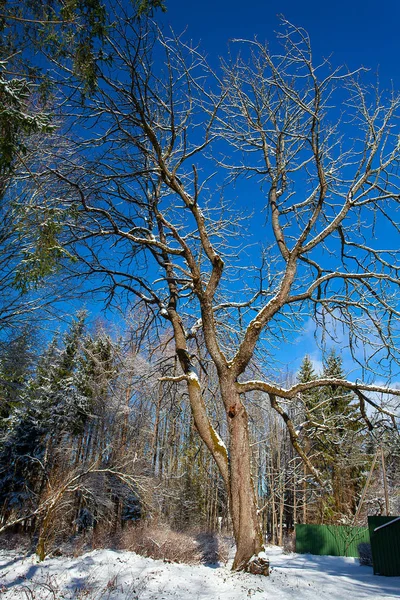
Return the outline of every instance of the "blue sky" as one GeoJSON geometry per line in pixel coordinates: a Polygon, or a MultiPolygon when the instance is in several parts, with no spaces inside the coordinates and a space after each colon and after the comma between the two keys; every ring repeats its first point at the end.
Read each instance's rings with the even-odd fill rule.
{"type": "MultiPolygon", "coordinates": [[[[163,25],[172,27],[177,34],[186,29],[184,37],[200,44],[201,51],[206,54],[211,66],[218,66],[218,57],[226,55],[229,40],[237,38],[257,39],[262,42],[267,41],[273,49],[277,47],[276,32],[280,28],[279,19],[280,14],[297,26],[304,27],[310,36],[315,60],[329,57],[333,66],[346,65],[351,71],[362,66],[370,70],[362,77],[375,83],[378,74],[381,88],[400,88],[400,38],[398,30],[400,19],[400,4],[392,1],[379,4],[370,0],[340,0],[334,4],[317,1],[296,2],[292,0],[269,1],[255,0],[246,3],[235,0],[188,2],[181,0],[167,0],[167,13],[157,18],[163,25]]],[[[289,370],[295,371],[305,353],[309,353],[319,368],[321,356],[316,346],[312,324],[306,321],[304,333],[297,338],[291,348],[285,347],[284,355],[278,357],[289,370]]],[[[343,354],[345,369],[355,377],[360,375],[344,349],[343,354]]]]}
{"type": "Polygon", "coordinates": [[[279,25],[278,15],[282,14],[295,25],[304,27],[310,35],[315,54],[326,57],[332,55],[332,63],[345,64],[352,69],[362,65],[369,68],[375,75],[378,69],[382,83],[388,86],[392,79],[396,87],[400,87],[400,37],[399,33],[400,11],[400,4],[394,0],[387,0],[381,3],[370,0],[339,0],[334,3],[314,0],[301,2],[293,0],[251,0],[247,2],[235,0],[205,0],[201,1],[167,0],[167,13],[158,18],[163,24],[170,24],[177,33],[187,28],[188,37],[201,42],[201,46],[211,59],[214,55],[223,55],[226,51],[227,40],[234,38],[252,38],[256,35],[260,41],[267,40],[273,42],[279,25]]]}
{"type": "MultiPolygon", "coordinates": [[[[200,44],[201,51],[206,54],[211,65],[217,66],[219,56],[225,56],[229,39],[257,37],[260,42],[268,41],[273,48],[277,47],[276,32],[280,26],[278,15],[282,14],[296,26],[304,27],[310,35],[316,61],[329,56],[333,66],[345,64],[352,70],[362,66],[371,70],[363,77],[375,81],[378,70],[381,85],[389,88],[392,81],[395,88],[400,89],[400,68],[398,61],[400,54],[400,37],[397,32],[400,19],[400,4],[388,1],[385,5],[386,11],[377,11],[377,2],[354,0],[345,2],[341,0],[334,5],[315,1],[299,3],[292,0],[270,1],[255,0],[247,3],[230,0],[193,2],[180,0],[166,0],[167,10],[165,14],[157,13],[156,18],[164,27],[171,26],[177,34],[186,29],[184,38],[200,44]]],[[[294,343],[276,351],[275,355],[281,363],[282,371],[296,371],[305,354],[309,353],[315,362],[316,366],[320,366],[321,355],[316,345],[312,323],[306,320],[303,334],[294,333],[289,327],[288,332],[294,343]]],[[[248,182],[241,182],[233,192],[233,200],[237,200],[238,205],[251,202],[250,208],[257,212],[260,200],[253,195],[254,188],[246,194],[248,182]]],[[[359,374],[344,350],[345,369],[355,378],[359,374]]],[[[85,306],[94,317],[98,315],[99,303],[91,304],[89,300],[85,306]]],[[[239,281],[231,287],[235,293],[243,282],[239,281]]],[[[259,247],[256,247],[254,255],[259,262],[259,247]]],[[[258,222],[261,237],[261,230],[265,217],[258,222]]],[[[110,316],[110,322],[119,317],[110,316]]]]}

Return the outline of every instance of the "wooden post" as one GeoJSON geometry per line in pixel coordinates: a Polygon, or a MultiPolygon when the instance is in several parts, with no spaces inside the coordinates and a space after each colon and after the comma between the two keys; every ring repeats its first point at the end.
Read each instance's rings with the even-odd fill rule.
{"type": "Polygon", "coordinates": [[[297,493],[296,468],[296,464],[294,461],[293,480],[293,525],[294,527],[297,522],[297,493]]]}
{"type": "Polygon", "coordinates": [[[382,472],[384,489],[385,499],[386,512],[386,516],[389,516],[390,512],[389,499],[387,482],[387,478],[385,464],[384,454],[383,450],[383,446],[381,444],[380,450],[381,448],[381,456],[382,472]]]}
{"type": "Polygon", "coordinates": [[[365,497],[368,488],[370,483],[375,466],[377,459],[379,451],[379,447],[376,451],[367,480],[362,493],[362,496],[353,520],[353,524],[357,523],[356,522],[362,507],[365,497]]]}
{"type": "Polygon", "coordinates": [[[303,524],[307,524],[307,468],[305,464],[304,463],[303,472],[303,524]]]}

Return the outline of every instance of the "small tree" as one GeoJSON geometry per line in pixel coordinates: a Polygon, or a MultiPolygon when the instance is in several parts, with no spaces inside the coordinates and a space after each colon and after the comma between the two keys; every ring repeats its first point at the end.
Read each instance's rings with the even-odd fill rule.
{"type": "MultiPolygon", "coordinates": [[[[398,163],[400,156],[398,137],[392,125],[398,114],[400,99],[394,92],[386,96],[361,84],[360,74],[331,69],[327,62],[314,66],[308,34],[284,21],[282,35],[283,52],[275,55],[260,42],[247,42],[243,57],[223,64],[220,73],[214,74],[196,49],[157,33],[157,44],[151,31],[138,31],[116,11],[115,25],[105,42],[114,62],[98,72],[98,90],[84,106],[74,105],[74,119],[85,132],[81,143],[63,145],[69,157],[56,169],[57,155],[48,156],[51,167],[41,169],[39,175],[57,183],[58,206],[68,210],[69,251],[79,257],[82,271],[97,277],[111,302],[119,290],[119,303],[139,301],[172,332],[181,373],[164,379],[185,383],[196,429],[216,462],[228,494],[236,546],[234,569],[257,568],[257,561],[250,560],[264,549],[252,476],[246,395],[254,391],[261,392],[287,424],[291,442],[313,476],[320,477],[301,444],[287,407],[300,395],[317,388],[339,386],[356,394],[363,416],[367,401],[377,407],[368,392],[399,395],[399,391],[374,384],[324,376],[284,387],[277,372],[275,381],[253,378],[249,369],[257,346],[271,357],[284,340],[287,328],[299,330],[310,316],[327,335],[335,336],[335,327],[342,327],[355,360],[373,373],[383,355],[398,361],[393,321],[398,314],[395,293],[400,283],[397,244],[384,244],[378,235],[383,225],[398,236],[395,219],[399,195],[398,163]],[[264,194],[257,210],[266,215],[265,247],[260,256],[239,251],[249,243],[240,225],[240,215],[230,210],[232,194],[226,186],[240,181],[239,194],[244,181],[250,191],[241,196],[239,210],[254,191],[253,179],[264,194]],[[199,373],[201,364],[195,344],[200,332],[219,382],[218,397],[224,407],[228,437],[226,446],[210,419],[199,373]],[[153,59],[152,45],[165,54],[162,65],[153,59]],[[357,351],[357,343],[365,344],[365,361],[357,351]],[[335,98],[347,116],[335,108],[335,98]],[[365,230],[371,231],[371,241],[365,240],[365,230]]],[[[259,223],[250,222],[250,232],[258,242],[259,223]]],[[[392,412],[380,405],[379,410],[391,420],[392,412]]]]}

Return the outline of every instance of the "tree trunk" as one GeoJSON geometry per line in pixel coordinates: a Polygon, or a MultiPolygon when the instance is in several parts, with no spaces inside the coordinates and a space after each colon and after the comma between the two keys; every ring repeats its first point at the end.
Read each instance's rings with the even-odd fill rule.
{"type": "Polygon", "coordinates": [[[247,412],[240,399],[233,384],[222,387],[223,397],[227,411],[230,436],[229,470],[230,482],[230,508],[236,545],[236,553],[233,564],[233,569],[240,570],[246,570],[257,573],[268,574],[268,562],[264,556],[258,556],[264,551],[263,538],[257,508],[257,504],[254,484],[251,472],[251,455],[249,437],[247,412]],[[225,402],[228,397],[229,402],[225,402]]]}
{"type": "Polygon", "coordinates": [[[283,475],[281,472],[280,476],[280,480],[281,478],[279,489],[280,489],[279,510],[279,530],[278,545],[281,546],[283,545],[283,525],[284,509],[285,493],[284,484],[282,480],[283,479],[283,475]]]}
{"type": "Polygon", "coordinates": [[[307,524],[307,469],[305,464],[304,463],[303,472],[303,524],[307,524]]]}
{"type": "Polygon", "coordinates": [[[236,389],[236,377],[229,373],[229,366],[219,368],[220,389],[227,416],[230,439],[229,458],[227,450],[217,431],[213,427],[208,416],[199,378],[191,362],[191,358],[186,345],[186,339],[181,321],[174,307],[170,305],[169,312],[173,326],[177,355],[187,383],[189,399],[195,425],[202,439],[211,453],[218,467],[225,484],[230,500],[230,510],[236,544],[236,553],[232,569],[242,570],[265,575],[269,575],[269,562],[264,554],[263,537],[258,516],[256,496],[251,471],[251,453],[249,439],[247,412],[236,389]]]}
{"type": "Polygon", "coordinates": [[[162,385],[160,382],[158,389],[158,393],[157,400],[155,417],[153,434],[152,449],[152,458],[153,474],[156,475],[157,462],[157,458],[159,438],[159,431],[160,419],[162,396],[162,385]]]}
{"type": "Polygon", "coordinates": [[[203,440],[206,444],[218,466],[226,487],[230,501],[230,509],[236,545],[236,553],[232,569],[239,570],[246,570],[254,573],[268,575],[269,571],[269,563],[264,553],[263,537],[257,510],[257,502],[251,470],[251,454],[249,437],[247,412],[236,391],[234,381],[221,381],[221,392],[227,414],[230,437],[229,460],[226,449],[222,441],[211,425],[206,414],[206,410],[200,387],[198,378],[194,373],[190,373],[188,384],[189,397],[195,424],[203,440]]]}

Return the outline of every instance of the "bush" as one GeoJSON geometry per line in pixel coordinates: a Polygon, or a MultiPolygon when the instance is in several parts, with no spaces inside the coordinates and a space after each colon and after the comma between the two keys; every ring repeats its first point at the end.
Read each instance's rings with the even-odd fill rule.
{"type": "Polygon", "coordinates": [[[164,525],[153,526],[149,525],[137,524],[139,525],[130,525],[123,530],[118,544],[118,549],[133,551],[140,555],[166,561],[191,564],[200,564],[202,561],[202,554],[198,544],[195,539],[188,534],[171,530],[168,526],[164,525]]]}
{"type": "Polygon", "coordinates": [[[283,552],[289,554],[289,553],[293,553],[295,552],[296,544],[296,538],[294,530],[293,532],[289,532],[283,535],[283,552]]]}
{"type": "Polygon", "coordinates": [[[227,563],[229,554],[229,549],[234,540],[212,533],[203,532],[196,535],[196,539],[202,558],[202,562],[206,564],[227,563]]]}
{"type": "Polygon", "coordinates": [[[16,550],[22,553],[28,553],[32,551],[32,540],[29,535],[22,533],[17,533],[6,531],[0,535],[0,549],[8,551],[12,551],[16,550]]]}
{"type": "Polygon", "coordinates": [[[372,556],[371,545],[370,543],[363,542],[359,544],[358,543],[358,547],[359,559],[360,565],[373,566],[372,556]]]}

